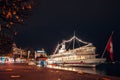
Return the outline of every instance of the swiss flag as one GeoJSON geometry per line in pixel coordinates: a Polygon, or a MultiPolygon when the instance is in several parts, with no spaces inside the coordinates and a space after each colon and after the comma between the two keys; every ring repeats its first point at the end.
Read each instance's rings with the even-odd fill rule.
{"type": "Polygon", "coordinates": [[[112,35],[111,35],[107,46],[106,50],[109,52],[111,61],[113,61],[113,46],[112,39],[112,35]]]}

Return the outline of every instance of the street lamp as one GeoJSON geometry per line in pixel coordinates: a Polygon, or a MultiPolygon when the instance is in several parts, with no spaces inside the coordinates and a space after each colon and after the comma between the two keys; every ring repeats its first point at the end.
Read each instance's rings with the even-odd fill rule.
{"type": "Polygon", "coordinates": [[[31,51],[28,51],[28,57],[27,57],[29,60],[30,52],[31,51]]]}

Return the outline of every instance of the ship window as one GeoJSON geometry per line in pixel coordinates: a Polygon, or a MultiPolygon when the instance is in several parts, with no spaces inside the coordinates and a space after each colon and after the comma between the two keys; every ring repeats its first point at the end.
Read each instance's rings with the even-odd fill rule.
{"type": "Polygon", "coordinates": [[[85,59],[85,56],[81,56],[81,59],[85,59]]]}

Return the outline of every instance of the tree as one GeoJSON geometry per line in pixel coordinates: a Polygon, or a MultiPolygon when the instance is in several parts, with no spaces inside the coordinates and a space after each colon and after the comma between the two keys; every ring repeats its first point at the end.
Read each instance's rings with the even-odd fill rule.
{"type": "Polygon", "coordinates": [[[14,35],[18,34],[17,33],[15,29],[16,25],[24,23],[24,19],[29,16],[27,15],[31,12],[33,5],[33,0],[0,0],[0,54],[2,50],[2,53],[6,53],[6,52],[8,53],[10,51],[13,40],[14,35]]]}

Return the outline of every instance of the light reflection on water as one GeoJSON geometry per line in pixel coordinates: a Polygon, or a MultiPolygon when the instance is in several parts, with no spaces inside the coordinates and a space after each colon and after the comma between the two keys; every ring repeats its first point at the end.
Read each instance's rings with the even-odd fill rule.
{"type": "Polygon", "coordinates": [[[104,73],[96,70],[96,68],[89,68],[77,67],[69,67],[57,66],[48,65],[47,67],[57,69],[67,70],[71,71],[82,72],[86,73],[99,74],[104,74],[104,73]]]}
{"type": "Polygon", "coordinates": [[[94,67],[96,68],[81,67],[74,67],[62,66],[48,65],[47,66],[47,67],[57,69],[67,70],[71,71],[75,71],[79,73],[87,73],[98,74],[102,75],[113,76],[120,77],[120,68],[119,70],[120,66],[120,62],[118,65],[118,63],[114,64],[110,64],[108,63],[106,64],[102,64],[98,66],[94,67]]]}

